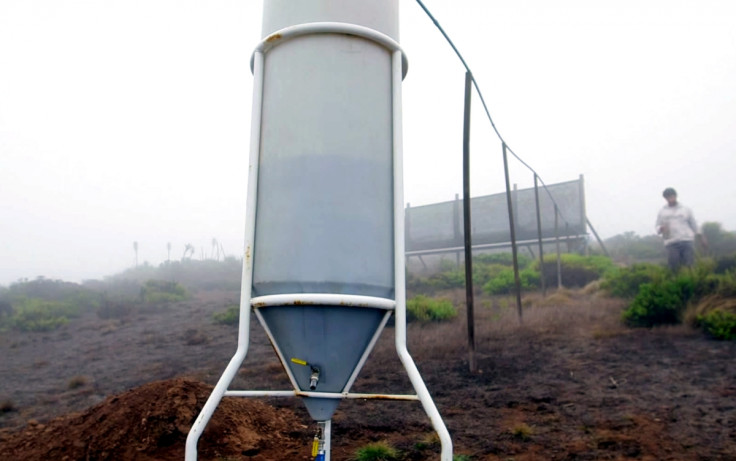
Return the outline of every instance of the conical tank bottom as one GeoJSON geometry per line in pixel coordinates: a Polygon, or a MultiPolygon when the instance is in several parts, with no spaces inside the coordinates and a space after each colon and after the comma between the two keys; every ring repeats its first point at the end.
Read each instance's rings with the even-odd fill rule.
{"type": "MultiPolygon", "coordinates": [[[[263,307],[258,309],[271,335],[277,349],[282,355],[300,390],[305,391],[333,393],[343,392],[350,377],[358,365],[362,356],[380,325],[386,309],[344,306],[289,305],[263,307]],[[315,373],[317,378],[314,383],[315,373]]],[[[318,421],[331,419],[341,399],[308,397],[303,400],[312,418],[318,421]]]]}

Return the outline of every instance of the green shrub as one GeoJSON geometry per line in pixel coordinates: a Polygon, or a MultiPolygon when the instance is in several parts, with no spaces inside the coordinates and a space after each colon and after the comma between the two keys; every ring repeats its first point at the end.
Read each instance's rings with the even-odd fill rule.
{"type": "Polygon", "coordinates": [[[736,254],[732,254],[734,255],[725,256],[718,258],[716,262],[715,272],[719,274],[724,274],[728,272],[732,272],[736,271],[736,254]]]}
{"type": "Polygon", "coordinates": [[[225,311],[221,312],[217,312],[212,315],[214,322],[218,324],[231,325],[238,324],[239,320],[240,307],[237,305],[230,305],[225,311]]]}
{"type": "MultiPolygon", "coordinates": [[[[474,265],[484,265],[497,264],[509,267],[513,266],[513,253],[492,253],[490,254],[481,254],[473,257],[473,261],[474,265]]],[[[522,254],[517,254],[517,260],[520,270],[530,266],[533,260],[528,255],[522,254]]]]}
{"type": "Polygon", "coordinates": [[[78,316],[81,310],[77,307],[68,303],[53,301],[47,301],[35,298],[31,299],[25,298],[16,302],[15,311],[9,320],[10,326],[15,329],[29,332],[52,331],[68,323],[69,318],[78,316]]]}
{"type": "Polygon", "coordinates": [[[399,460],[399,455],[397,450],[385,442],[376,442],[357,449],[355,459],[357,461],[395,461],[399,460]]]}
{"type": "MultiPolygon", "coordinates": [[[[560,255],[561,282],[564,287],[584,287],[589,283],[600,278],[615,268],[613,262],[607,257],[599,255],[585,256],[577,254],[566,253],[560,255]]],[[[544,265],[545,283],[549,286],[557,284],[557,254],[546,254],[544,258],[544,265]]],[[[537,260],[533,265],[534,269],[539,269],[539,262],[537,260]]]]}
{"type": "Polygon", "coordinates": [[[639,292],[628,309],[623,312],[623,319],[629,326],[637,326],[650,327],[655,325],[679,323],[686,306],[693,296],[695,283],[692,277],[682,276],[657,283],[646,283],[641,286],[639,292]]]}
{"type": "Polygon", "coordinates": [[[628,267],[617,268],[606,273],[601,284],[601,289],[608,293],[609,295],[621,298],[632,298],[637,295],[641,286],[646,283],[658,283],[666,279],[668,275],[667,271],[663,266],[649,263],[638,263],[628,267]]]}
{"type": "MultiPolygon", "coordinates": [[[[497,294],[506,294],[513,293],[515,289],[514,271],[510,268],[506,268],[491,279],[483,286],[483,290],[487,293],[492,295],[497,294]]],[[[532,268],[527,268],[519,272],[520,285],[523,291],[529,290],[539,286],[540,277],[538,272],[532,268]]]]}
{"type": "Polygon", "coordinates": [[[131,316],[137,309],[136,301],[133,299],[127,298],[120,296],[121,297],[109,298],[105,297],[102,301],[101,304],[97,310],[97,315],[102,319],[122,319],[131,316]]]}
{"type": "Polygon", "coordinates": [[[465,282],[464,269],[453,269],[433,274],[427,277],[416,277],[411,274],[407,275],[406,283],[408,288],[414,291],[428,293],[432,293],[439,290],[458,288],[464,287],[465,282]]]}
{"type": "Polygon", "coordinates": [[[8,299],[2,298],[0,298],[0,319],[11,316],[13,314],[14,310],[11,303],[8,299]]]}
{"type": "Polygon", "coordinates": [[[491,280],[499,276],[503,272],[509,270],[509,266],[501,264],[493,263],[491,264],[477,264],[473,266],[473,282],[475,286],[483,287],[486,284],[491,280]]]}
{"type": "Polygon", "coordinates": [[[726,311],[719,309],[714,309],[703,315],[697,316],[697,322],[707,334],[716,339],[723,340],[736,340],[736,313],[726,311]]]}
{"type": "MultiPolygon", "coordinates": [[[[407,274],[406,284],[408,288],[414,291],[426,293],[433,293],[439,290],[461,288],[465,287],[465,272],[463,263],[459,268],[453,260],[441,259],[439,266],[439,272],[426,277],[417,277],[410,273],[407,274]]],[[[499,274],[512,266],[512,253],[496,253],[473,256],[473,282],[474,286],[482,287],[499,274]]],[[[532,259],[525,255],[518,255],[518,259],[520,270],[524,269],[530,266],[532,259]]]]}
{"type": "Polygon", "coordinates": [[[685,319],[695,327],[702,328],[704,332],[715,339],[724,340],[736,340],[736,298],[732,297],[725,297],[719,294],[713,294],[703,298],[692,309],[688,309],[685,319]]]}
{"type": "Polygon", "coordinates": [[[407,320],[416,320],[421,322],[436,321],[442,321],[452,319],[458,314],[451,302],[445,299],[434,299],[423,295],[419,295],[407,301],[406,305],[407,309],[407,320]]]}
{"type": "MultiPolygon", "coordinates": [[[[722,297],[731,298],[736,297],[736,272],[727,272],[724,274],[717,274],[711,277],[716,279],[715,289],[704,293],[705,294],[712,294],[714,292],[722,297]]],[[[704,287],[703,290],[711,287],[704,287]]]]}
{"type": "Polygon", "coordinates": [[[188,294],[185,288],[177,282],[171,282],[159,280],[148,280],[141,290],[141,297],[143,301],[149,304],[158,304],[182,301],[188,298],[188,294]]]}

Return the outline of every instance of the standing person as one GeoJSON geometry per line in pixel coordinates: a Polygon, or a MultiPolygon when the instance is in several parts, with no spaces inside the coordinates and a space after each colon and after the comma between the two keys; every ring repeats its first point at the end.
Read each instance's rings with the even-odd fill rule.
{"type": "Polygon", "coordinates": [[[674,188],[669,187],[664,190],[663,195],[667,203],[659,212],[656,223],[656,231],[663,237],[670,269],[675,272],[682,266],[691,267],[694,262],[694,241],[696,234],[700,237],[702,244],[706,244],[704,236],[698,232],[697,224],[690,209],[680,204],[677,200],[677,194],[674,188]]]}

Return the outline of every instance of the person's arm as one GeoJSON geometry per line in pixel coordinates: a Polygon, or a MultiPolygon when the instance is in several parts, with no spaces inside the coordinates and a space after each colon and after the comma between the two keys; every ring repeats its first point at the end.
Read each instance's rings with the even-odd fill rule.
{"type": "Polygon", "coordinates": [[[658,235],[660,234],[664,234],[665,232],[665,227],[666,227],[664,222],[662,209],[658,213],[656,222],[655,223],[655,230],[658,235]]]}
{"type": "Polygon", "coordinates": [[[703,247],[708,248],[708,241],[706,236],[698,229],[697,223],[691,210],[688,210],[688,217],[687,222],[690,227],[693,231],[703,247]]]}
{"type": "Polygon", "coordinates": [[[697,223],[691,210],[688,209],[688,214],[687,223],[692,230],[696,235],[700,235],[699,229],[698,228],[697,223]]]}

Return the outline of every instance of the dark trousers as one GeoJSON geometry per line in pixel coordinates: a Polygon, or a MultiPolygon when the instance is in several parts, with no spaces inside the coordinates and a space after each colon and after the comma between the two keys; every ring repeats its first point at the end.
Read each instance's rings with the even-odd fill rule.
{"type": "Polygon", "coordinates": [[[677,272],[681,266],[685,266],[689,267],[693,265],[694,261],[694,246],[692,241],[681,241],[672,243],[666,246],[669,267],[673,272],[677,272]]]}

